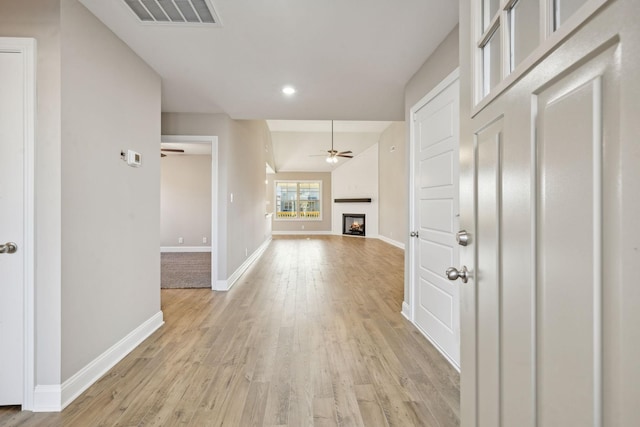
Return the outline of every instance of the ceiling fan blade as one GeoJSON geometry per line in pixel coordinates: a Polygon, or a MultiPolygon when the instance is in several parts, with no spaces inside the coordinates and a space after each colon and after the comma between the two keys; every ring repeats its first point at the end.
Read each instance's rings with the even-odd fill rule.
{"type": "Polygon", "coordinates": [[[352,158],[355,156],[351,155],[337,154],[335,155],[338,157],[348,158],[352,158]]]}
{"type": "Polygon", "coordinates": [[[343,151],[336,154],[352,154],[352,151],[350,150],[348,151],[343,151]]]}
{"type": "Polygon", "coordinates": [[[161,151],[172,152],[184,153],[184,150],[182,149],[177,149],[165,148],[161,148],[161,151]]]}

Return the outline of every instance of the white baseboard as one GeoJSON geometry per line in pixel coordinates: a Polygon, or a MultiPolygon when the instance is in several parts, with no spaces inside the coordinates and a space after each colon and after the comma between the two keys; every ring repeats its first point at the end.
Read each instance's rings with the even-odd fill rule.
{"type": "Polygon", "coordinates": [[[376,237],[384,242],[399,248],[403,250],[405,250],[405,244],[391,239],[382,235],[379,235],[376,237]]]}
{"type": "Polygon", "coordinates": [[[30,409],[34,412],[59,412],[62,410],[61,399],[61,387],[58,383],[57,385],[36,385],[33,396],[33,407],[30,409]]]}
{"type": "Polygon", "coordinates": [[[211,246],[168,246],[170,247],[165,246],[160,248],[160,253],[171,252],[211,252],[211,246]]]}
{"type": "Polygon", "coordinates": [[[402,309],[401,313],[407,320],[412,321],[411,317],[411,310],[409,304],[406,303],[408,302],[403,301],[402,305],[402,309]]]}
{"type": "Polygon", "coordinates": [[[162,311],[160,311],[135,329],[122,339],[75,374],[63,383],[61,389],[61,409],[63,409],[94,383],[128,354],[149,336],[164,324],[162,311]]]}
{"type": "Polygon", "coordinates": [[[412,322],[416,328],[440,353],[450,364],[453,368],[457,370],[459,374],[461,371],[459,364],[452,359],[437,342],[437,341],[431,338],[419,325],[414,322],[412,322]]]}
{"type": "Polygon", "coordinates": [[[217,280],[213,286],[213,290],[220,291],[228,291],[236,282],[252,263],[261,256],[271,242],[271,238],[269,238],[263,242],[261,246],[256,249],[245,261],[241,266],[236,269],[232,275],[226,280],[217,280]]]}
{"type": "Polygon", "coordinates": [[[272,235],[333,235],[333,231],[307,231],[301,230],[303,231],[272,231],[272,235]]]}

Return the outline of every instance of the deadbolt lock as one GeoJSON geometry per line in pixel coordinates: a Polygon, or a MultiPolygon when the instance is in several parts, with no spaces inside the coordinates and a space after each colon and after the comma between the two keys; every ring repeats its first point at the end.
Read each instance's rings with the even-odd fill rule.
{"type": "Polygon", "coordinates": [[[470,235],[467,231],[463,229],[456,233],[456,240],[458,244],[462,246],[466,246],[470,243],[471,239],[470,235]]]}

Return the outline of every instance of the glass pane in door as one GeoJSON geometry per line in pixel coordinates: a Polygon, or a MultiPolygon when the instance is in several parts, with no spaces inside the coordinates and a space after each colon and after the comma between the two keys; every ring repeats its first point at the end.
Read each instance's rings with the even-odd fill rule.
{"type": "Polygon", "coordinates": [[[554,30],[556,30],[565,22],[583,5],[588,1],[586,0],[554,0],[554,30]]]}
{"type": "Polygon", "coordinates": [[[501,69],[501,53],[500,32],[500,28],[498,27],[491,36],[487,42],[482,48],[483,66],[483,96],[485,96],[502,80],[501,69]]]}
{"type": "Polygon", "coordinates": [[[511,45],[510,48],[510,70],[513,71],[539,44],[540,21],[539,4],[539,0],[518,0],[509,11],[509,25],[511,45]]]}
{"type": "Polygon", "coordinates": [[[483,0],[483,4],[482,15],[483,16],[482,25],[483,31],[487,30],[492,20],[498,11],[499,10],[500,0],[483,0]]]}

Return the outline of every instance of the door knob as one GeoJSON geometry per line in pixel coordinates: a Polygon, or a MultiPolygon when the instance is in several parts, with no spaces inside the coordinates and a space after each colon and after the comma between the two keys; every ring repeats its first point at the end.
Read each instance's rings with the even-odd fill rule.
{"type": "Polygon", "coordinates": [[[447,269],[445,274],[449,280],[454,281],[460,278],[463,283],[467,283],[470,275],[468,270],[466,266],[461,266],[463,267],[459,270],[454,267],[451,267],[447,269]]]}
{"type": "Polygon", "coordinates": [[[9,242],[5,244],[0,244],[0,254],[5,253],[12,254],[16,252],[17,250],[17,244],[13,242],[9,242]]]}
{"type": "Polygon", "coordinates": [[[419,232],[417,231],[414,231],[410,232],[410,237],[419,237],[419,232]]]}

